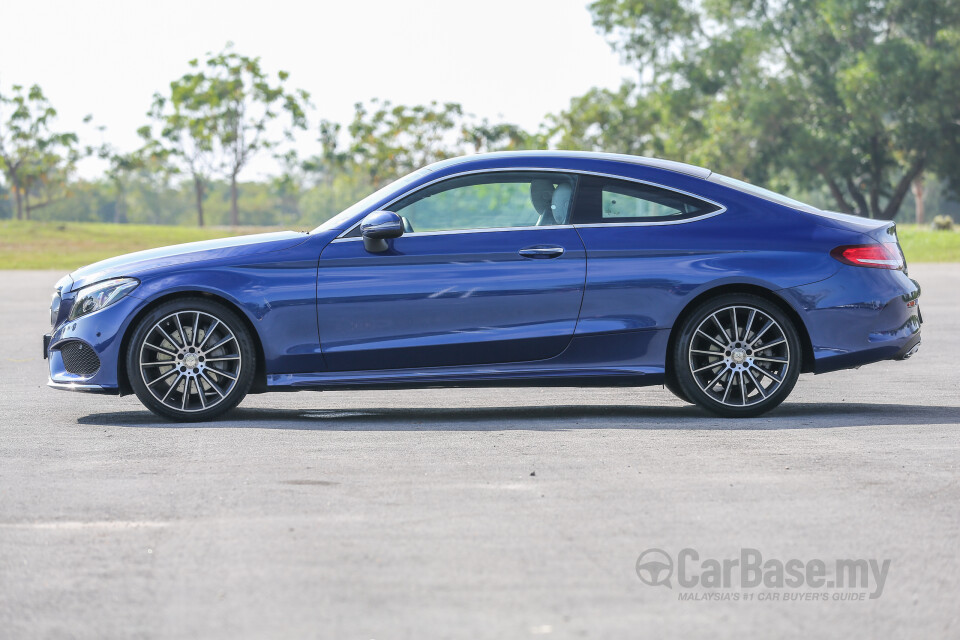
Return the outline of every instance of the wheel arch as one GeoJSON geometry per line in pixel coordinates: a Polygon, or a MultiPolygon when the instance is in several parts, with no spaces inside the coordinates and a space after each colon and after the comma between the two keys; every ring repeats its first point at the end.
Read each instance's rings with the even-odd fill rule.
{"type": "Polygon", "coordinates": [[[688,302],[674,321],[667,344],[666,361],[666,376],[672,376],[674,367],[673,354],[676,341],[682,331],[683,324],[689,316],[701,303],[718,296],[730,294],[749,294],[761,297],[775,305],[789,317],[797,330],[801,344],[801,372],[805,373],[814,371],[814,355],[811,340],[806,326],[800,315],[788,302],[773,291],[760,285],[745,283],[728,283],[705,290],[688,302]]]}
{"type": "Polygon", "coordinates": [[[195,290],[181,290],[157,297],[142,307],[128,324],[121,341],[117,357],[118,384],[121,396],[132,394],[133,390],[129,383],[126,362],[126,352],[133,334],[143,318],[154,309],[163,304],[175,300],[185,298],[201,298],[219,303],[236,313],[248,331],[255,345],[257,358],[254,379],[248,394],[263,393],[266,389],[266,372],[264,350],[259,334],[246,313],[233,301],[225,297],[207,291],[195,290]]]}

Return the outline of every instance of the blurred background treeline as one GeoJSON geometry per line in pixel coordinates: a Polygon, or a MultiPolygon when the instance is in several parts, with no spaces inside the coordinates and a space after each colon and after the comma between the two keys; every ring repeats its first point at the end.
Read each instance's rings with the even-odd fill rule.
{"type": "Polygon", "coordinates": [[[405,106],[375,99],[358,102],[350,122],[330,122],[314,111],[309,97],[287,73],[267,74],[254,52],[239,52],[232,46],[188,62],[188,72],[179,78],[158,79],[158,93],[148,97],[137,149],[118,149],[110,143],[110,128],[97,121],[93,104],[83,132],[64,131],[57,127],[56,110],[39,86],[0,85],[0,219],[204,226],[258,225],[311,228],[398,176],[442,158],[486,151],[547,148],[597,150],[655,156],[693,163],[788,194],[827,209],[905,222],[930,223],[937,216],[960,219],[960,0],[595,0],[588,7],[598,32],[637,73],[617,89],[594,89],[572,98],[566,110],[546,115],[536,131],[472,115],[468,105],[440,102],[405,106]],[[274,175],[252,177],[251,161],[273,158],[274,175]],[[80,176],[77,164],[98,157],[103,175],[80,176]],[[321,151],[305,157],[296,142],[308,136],[321,151]]]}

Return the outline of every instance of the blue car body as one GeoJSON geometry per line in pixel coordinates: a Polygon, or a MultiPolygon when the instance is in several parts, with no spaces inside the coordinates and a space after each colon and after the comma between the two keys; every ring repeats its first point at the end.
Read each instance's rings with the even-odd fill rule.
{"type": "Polygon", "coordinates": [[[722,291],[756,293],[779,303],[795,321],[803,344],[803,371],[821,373],[911,354],[920,339],[919,286],[901,269],[867,269],[842,263],[829,254],[834,247],[896,241],[894,225],[780,203],[713,179],[710,171],[676,163],[605,154],[531,152],[487,154],[441,162],[408,176],[309,233],[282,232],[188,244],[130,254],[81,268],[58,282],[52,332],[44,340],[52,387],[128,394],[123,352],[139,317],[159,302],[187,294],[207,295],[237,310],[254,336],[260,354],[254,391],[275,390],[490,385],[661,385],[669,366],[669,348],[679,321],[698,301],[722,291]],[[410,233],[388,241],[388,250],[371,254],[356,232],[358,222],[371,212],[388,208],[402,196],[458,175],[504,171],[558,171],[575,176],[607,176],[665,187],[716,204],[707,215],[670,222],[599,224],[578,222],[578,199],[570,223],[539,227],[410,233]],[[104,309],[73,320],[67,318],[78,289],[118,277],[139,279],[136,290],[104,309]],[[100,368],[90,376],[67,372],[59,348],[69,341],[79,341],[99,356],[100,368]],[[562,255],[546,260],[530,259],[517,252],[528,247],[562,247],[562,255]]]}

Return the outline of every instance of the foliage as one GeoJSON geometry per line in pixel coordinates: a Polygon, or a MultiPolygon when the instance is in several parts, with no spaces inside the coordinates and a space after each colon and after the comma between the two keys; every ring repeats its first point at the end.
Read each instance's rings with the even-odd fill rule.
{"type": "Polygon", "coordinates": [[[292,139],[292,129],[305,129],[309,95],[303,90],[287,90],[284,86],[290,74],[279,71],[274,82],[263,69],[259,58],[238,54],[229,43],[224,50],[216,54],[209,53],[203,62],[197,59],[189,61],[191,71],[171,83],[169,95],[156,94],[150,115],[160,127],[156,135],[150,126],[142,128],[141,133],[156,158],[166,154],[177,159],[192,178],[199,226],[204,224],[203,208],[207,189],[213,175],[220,174],[229,179],[231,197],[231,224],[239,225],[239,175],[257,153],[277,146],[279,142],[271,130],[271,124],[284,115],[288,120],[281,133],[285,139],[292,139]]]}
{"type": "Polygon", "coordinates": [[[322,120],[317,131],[322,153],[298,162],[294,154],[288,153],[280,158],[284,171],[276,183],[301,194],[299,202],[300,220],[319,224],[384,185],[427,164],[471,152],[542,148],[547,143],[544,136],[530,133],[512,123],[491,123],[467,113],[460,104],[431,102],[425,105],[395,105],[391,102],[374,99],[367,104],[357,103],[354,108],[354,117],[345,130],[339,123],[322,120]]]}
{"type": "Polygon", "coordinates": [[[79,156],[77,134],[51,131],[51,124],[57,113],[38,86],[34,85],[28,88],[18,85],[13,85],[9,94],[0,92],[0,169],[7,180],[14,199],[17,219],[29,218],[33,210],[47,205],[61,194],[79,156]],[[31,196],[39,201],[31,204],[31,196]]]}
{"type": "Polygon", "coordinates": [[[349,123],[321,120],[315,130],[321,152],[302,159],[286,143],[307,126],[308,94],[288,87],[288,73],[267,74],[258,58],[239,54],[231,46],[189,62],[189,71],[153,98],[139,149],[124,152],[105,142],[94,150],[107,167],[99,180],[74,180],[74,165],[82,154],[74,134],[53,131],[54,110],[37,85],[0,94],[0,217],[175,224],[317,225],[396,177],[450,156],[510,149],[590,149],[680,159],[765,186],[822,207],[886,218],[926,211],[958,217],[960,207],[947,187],[960,184],[960,0],[630,0],[594,0],[590,5],[595,24],[639,74],[616,89],[594,89],[572,99],[568,109],[547,116],[537,132],[510,123],[479,119],[452,101],[407,106],[378,99],[357,103],[349,123]],[[280,174],[257,183],[240,180],[252,157],[269,153],[279,161],[280,174]]]}
{"type": "Polygon", "coordinates": [[[951,231],[954,227],[954,223],[951,217],[944,215],[938,215],[933,220],[931,225],[934,230],[951,231]]]}
{"type": "MultiPolygon", "coordinates": [[[[960,136],[960,0],[913,2],[906,0],[595,0],[590,6],[596,26],[611,38],[616,49],[639,69],[643,83],[625,86],[620,93],[595,91],[575,101],[561,119],[579,121],[578,100],[587,102],[586,124],[596,109],[614,119],[599,139],[582,135],[574,139],[592,145],[620,136],[628,138],[646,130],[648,140],[637,143],[644,149],[663,150],[673,157],[711,165],[720,171],[764,183],[783,176],[800,188],[828,187],[839,210],[890,219],[896,215],[913,181],[927,169],[956,179],[960,136]],[[619,133],[615,127],[617,118],[624,120],[619,133]]],[[[589,126],[576,122],[563,132],[589,131],[589,126]]]]}
{"type": "Polygon", "coordinates": [[[431,102],[425,105],[395,105],[389,101],[373,99],[368,104],[355,103],[353,119],[347,127],[348,144],[342,147],[340,141],[343,131],[341,125],[325,120],[320,123],[318,139],[322,147],[322,154],[305,162],[304,167],[329,179],[338,172],[351,170],[360,171],[374,189],[430,163],[468,153],[537,148],[546,144],[545,138],[527,132],[517,125],[509,123],[491,123],[486,119],[478,121],[458,103],[443,103],[431,102]]]}
{"type": "Polygon", "coordinates": [[[200,88],[201,78],[196,74],[188,74],[170,83],[170,95],[154,94],[152,106],[148,114],[154,123],[140,128],[138,132],[144,142],[144,151],[159,159],[165,159],[171,172],[185,172],[191,177],[198,226],[204,227],[204,202],[208,186],[212,177],[219,169],[215,145],[215,134],[219,121],[219,114],[210,102],[193,98],[200,88]]]}
{"type": "MultiPolygon", "coordinates": [[[[282,133],[286,139],[292,139],[292,129],[306,129],[306,109],[309,103],[309,95],[303,90],[288,91],[284,86],[290,74],[279,70],[274,84],[261,66],[259,57],[250,57],[235,53],[229,43],[225,50],[215,55],[208,54],[204,69],[198,72],[200,90],[193,91],[192,100],[204,104],[210,104],[219,116],[216,139],[223,154],[225,171],[231,186],[231,224],[238,225],[238,176],[253,156],[262,150],[274,148],[279,143],[270,134],[269,125],[284,114],[288,119],[282,133]]],[[[191,67],[198,67],[198,60],[191,60],[191,67]]]]}

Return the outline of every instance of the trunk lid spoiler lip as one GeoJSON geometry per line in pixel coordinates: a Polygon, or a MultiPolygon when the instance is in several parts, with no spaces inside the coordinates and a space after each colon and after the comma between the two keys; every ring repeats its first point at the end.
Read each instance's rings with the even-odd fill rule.
{"type": "Polygon", "coordinates": [[[874,237],[874,233],[896,225],[890,220],[880,220],[849,214],[838,212],[821,210],[816,212],[808,212],[819,218],[819,222],[828,226],[859,232],[874,237]]]}

